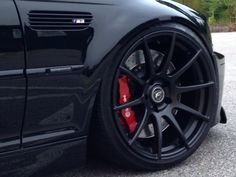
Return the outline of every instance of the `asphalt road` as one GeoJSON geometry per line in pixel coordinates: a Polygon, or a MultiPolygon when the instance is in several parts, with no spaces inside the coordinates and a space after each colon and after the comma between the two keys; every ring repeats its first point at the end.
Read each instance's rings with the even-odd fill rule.
{"type": "Polygon", "coordinates": [[[88,177],[92,176],[101,177],[179,177],[236,177],[236,33],[216,33],[218,34],[213,34],[214,50],[225,54],[226,58],[226,67],[225,88],[224,93],[223,104],[227,113],[228,119],[228,125],[223,125],[219,124],[211,130],[207,138],[200,148],[192,156],[182,163],[170,169],[162,171],[147,173],[141,173],[137,172],[118,169],[105,164],[101,162],[90,164],[84,169],[68,171],[68,172],[62,174],[58,174],[52,177],[88,177]]]}

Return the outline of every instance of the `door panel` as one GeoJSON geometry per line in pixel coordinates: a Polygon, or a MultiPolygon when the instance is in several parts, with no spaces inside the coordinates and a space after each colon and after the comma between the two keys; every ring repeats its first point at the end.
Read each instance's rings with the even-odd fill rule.
{"type": "Polygon", "coordinates": [[[83,27],[91,22],[91,14],[86,12],[82,5],[75,3],[70,3],[67,0],[63,1],[32,1],[16,0],[20,15],[24,25],[24,31],[26,38],[27,60],[28,97],[27,102],[26,116],[23,133],[23,146],[29,146],[61,140],[74,137],[83,136],[84,124],[84,120],[88,115],[87,110],[91,109],[90,103],[93,95],[91,83],[87,83],[87,78],[81,74],[85,69],[83,64],[87,53],[87,48],[93,36],[93,29],[89,27],[83,27]],[[76,26],[73,21],[79,18],[85,18],[85,24],[76,26]]]}
{"type": "Polygon", "coordinates": [[[0,7],[0,152],[16,149],[20,147],[20,137],[25,105],[26,81],[24,74],[25,63],[24,60],[24,48],[22,36],[20,23],[17,12],[16,8],[12,0],[2,0],[0,7]]]}

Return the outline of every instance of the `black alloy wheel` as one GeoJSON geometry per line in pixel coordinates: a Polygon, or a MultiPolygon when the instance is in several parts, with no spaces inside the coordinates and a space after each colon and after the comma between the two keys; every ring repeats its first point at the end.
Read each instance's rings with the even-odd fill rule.
{"type": "Polygon", "coordinates": [[[176,163],[185,159],[195,151],[205,138],[213,121],[216,108],[217,81],[212,60],[206,48],[197,36],[189,29],[180,25],[172,24],[168,24],[157,27],[154,27],[140,34],[122,49],[121,55],[108,72],[114,74],[104,79],[106,83],[111,83],[109,87],[107,85],[101,88],[99,104],[99,113],[100,117],[98,125],[100,125],[99,132],[103,132],[101,136],[104,142],[97,145],[102,152],[106,149],[106,156],[111,160],[126,167],[132,167],[136,169],[156,169],[165,167],[176,163]],[[119,79],[123,76],[127,77],[127,85],[132,98],[124,103],[120,104],[120,90],[119,79]],[[129,121],[122,117],[121,111],[127,109],[133,110],[136,126],[132,132],[129,128],[129,121]]]}

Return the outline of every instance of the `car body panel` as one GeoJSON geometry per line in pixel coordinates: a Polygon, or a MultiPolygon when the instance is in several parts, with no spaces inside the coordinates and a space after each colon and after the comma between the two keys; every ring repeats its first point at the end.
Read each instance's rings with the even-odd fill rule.
{"type": "Polygon", "coordinates": [[[219,53],[215,52],[214,51],[213,55],[217,64],[217,68],[219,83],[219,91],[218,96],[219,94],[219,99],[217,113],[215,121],[213,125],[216,125],[218,123],[227,123],[227,117],[223,107],[222,108],[223,91],[224,81],[225,65],[225,56],[219,53]]]}
{"type": "Polygon", "coordinates": [[[21,27],[17,12],[13,1],[7,0],[3,0],[1,3],[0,10],[1,13],[0,18],[0,152],[3,152],[16,149],[20,147],[21,139],[20,140],[21,133],[21,129],[24,113],[25,103],[26,85],[26,81],[24,73],[25,64],[24,55],[24,51],[23,40],[21,31],[21,27]]]}
{"type": "Polygon", "coordinates": [[[85,121],[89,119],[88,114],[93,103],[98,84],[96,81],[90,82],[82,73],[84,70],[84,61],[89,43],[93,36],[93,28],[80,31],[57,31],[47,30],[41,31],[33,30],[29,25],[28,15],[32,10],[49,11],[73,11],[74,4],[63,2],[57,2],[25,1],[16,1],[23,24],[23,29],[26,41],[27,60],[27,70],[26,68],[28,89],[26,114],[24,123],[23,134],[23,147],[27,147],[60,140],[82,136],[86,134],[84,131],[86,126],[85,121]]]}

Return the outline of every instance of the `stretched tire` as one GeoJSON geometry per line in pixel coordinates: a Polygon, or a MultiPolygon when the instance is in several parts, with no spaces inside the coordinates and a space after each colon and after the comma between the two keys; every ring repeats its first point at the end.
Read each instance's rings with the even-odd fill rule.
{"type": "Polygon", "coordinates": [[[144,170],[154,170],[171,166],[184,160],[196,151],[196,150],[204,140],[214,120],[218,100],[217,93],[217,80],[212,59],[208,51],[197,35],[189,29],[179,24],[163,24],[165,25],[156,26],[144,31],[133,39],[125,44],[119,52],[109,68],[104,75],[100,91],[97,99],[96,116],[93,123],[93,143],[95,143],[94,150],[99,151],[97,154],[123,167],[144,170]],[[122,100],[123,97],[122,88],[129,94],[129,98],[122,100]],[[123,86],[120,78],[124,79],[123,86]]]}

